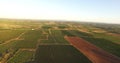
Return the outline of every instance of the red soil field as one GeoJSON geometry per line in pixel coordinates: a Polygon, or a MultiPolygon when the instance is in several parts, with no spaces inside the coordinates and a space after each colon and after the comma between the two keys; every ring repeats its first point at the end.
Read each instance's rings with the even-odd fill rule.
{"type": "Polygon", "coordinates": [[[99,48],[92,44],[88,42],[81,38],[77,37],[71,37],[65,36],[65,39],[68,41],[76,48],[81,52],[87,57],[89,58],[87,59],[89,59],[94,63],[120,63],[120,58],[109,53],[105,51],[100,48],[99,48]]]}

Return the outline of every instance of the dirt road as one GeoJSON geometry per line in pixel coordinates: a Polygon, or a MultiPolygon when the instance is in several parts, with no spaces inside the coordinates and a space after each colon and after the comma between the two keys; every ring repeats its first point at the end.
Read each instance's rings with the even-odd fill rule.
{"type": "Polygon", "coordinates": [[[81,52],[87,57],[94,63],[120,63],[120,58],[117,57],[103,50],[88,42],[78,37],[69,37],[65,36],[65,39],[68,41],[76,48],[81,52]]]}
{"type": "Polygon", "coordinates": [[[19,38],[26,33],[26,31],[22,33],[17,37],[9,40],[8,40],[1,44],[0,45],[4,45],[12,41],[17,40],[23,40],[19,38]]]}

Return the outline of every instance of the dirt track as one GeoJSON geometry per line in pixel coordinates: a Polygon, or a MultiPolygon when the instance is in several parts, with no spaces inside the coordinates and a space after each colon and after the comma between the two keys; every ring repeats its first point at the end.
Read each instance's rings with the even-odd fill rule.
{"type": "Polygon", "coordinates": [[[22,33],[17,37],[9,40],[8,40],[1,44],[0,45],[4,45],[12,41],[17,40],[24,40],[19,38],[26,33],[26,31],[22,33]]]}
{"type": "Polygon", "coordinates": [[[65,36],[65,39],[68,41],[76,48],[80,51],[94,63],[120,63],[120,58],[117,57],[103,50],[88,42],[78,37],[69,37],[65,36]]]}

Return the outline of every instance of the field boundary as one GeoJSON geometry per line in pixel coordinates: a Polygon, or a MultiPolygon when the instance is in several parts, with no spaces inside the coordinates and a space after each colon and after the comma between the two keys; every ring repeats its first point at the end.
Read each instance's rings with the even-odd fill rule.
{"type": "Polygon", "coordinates": [[[17,37],[9,40],[8,40],[0,44],[0,45],[4,45],[12,41],[17,40],[24,40],[19,38],[24,35],[26,32],[26,31],[22,33],[17,37]]]}
{"type": "Polygon", "coordinates": [[[105,51],[100,48],[99,48],[96,46],[88,42],[81,38],[77,37],[71,37],[65,36],[64,38],[69,42],[77,49],[81,52],[87,57],[94,63],[119,63],[120,62],[120,58],[109,53],[105,51]]]}

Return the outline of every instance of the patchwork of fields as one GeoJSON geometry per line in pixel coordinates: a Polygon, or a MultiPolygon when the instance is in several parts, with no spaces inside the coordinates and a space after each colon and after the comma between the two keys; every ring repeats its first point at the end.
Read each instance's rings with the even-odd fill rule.
{"type": "MultiPolygon", "coordinates": [[[[95,45],[105,50],[106,51],[111,53],[115,55],[120,57],[120,45],[115,42],[111,40],[111,41],[102,37],[98,36],[97,37],[99,38],[94,37],[94,35],[85,33],[79,31],[73,30],[69,30],[71,31],[65,31],[67,32],[72,34],[72,35],[80,37],[95,45]]],[[[116,40],[117,41],[120,39],[116,40]]],[[[69,36],[69,35],[68,34],[68,36],[69,36]]],[[[109,39],[109,36],[108,37],[109,39]]],[[[107,38],[107,37],[106,36],[106,38],[107,38]]]]}
{"type": "MultiPolygon", "coordinates": [[[[32,22],[32,21],[30,22],[25,22],[27,23],[19,22],[21,23],[16,23],[15,26],[20,26],[18,27],[13,27],[14,25],[14,23],[9,23],[11,24],[4,22],[7,24],[11,25],[12,27],[7,28],[2,26],[1,28],[0,26],[0,62],[3,63],[101,63],[99,62],[95,62],[89,57],[80,49],[80,50],[77,48],[65,38],[67,36],[72,37],[76,37],[81,38],[86,41],[93,45],[97,48],[99,48],[104,51],[118,58],[118,60],[119,62],[120,55],[120,39],[118,36],[107,34],[109,31],[102,29],[97,28],[93,26],[88,25],[84,23],[80,23],[64,22],[66,23],[60,22],[36,22],[38,21],[32,22]],[[96,31],[97,29],[97,33],[96,31]]],[[[81,48],[92,48],[92,46],[83,46],[80,41],[75,38],[71,40],[73,40],[73,43],[79,43],[76,45],[81,45],[81,48]]],[[[99,55],[95,57],[99,60],[100,56],[99,55]]],[[[108,60],[108,63],[110,63],[110,60],[108,60]]],[[[120,63],[118,62],[116,62],[116,63],[120,63]]],[[[2,23],[4,23],[3,21],[2,23]]],[[[96,49],[95,51],[97,51],[96,49]]],[[[92,54],[91,52],[90,54],[92,54]]]]}

